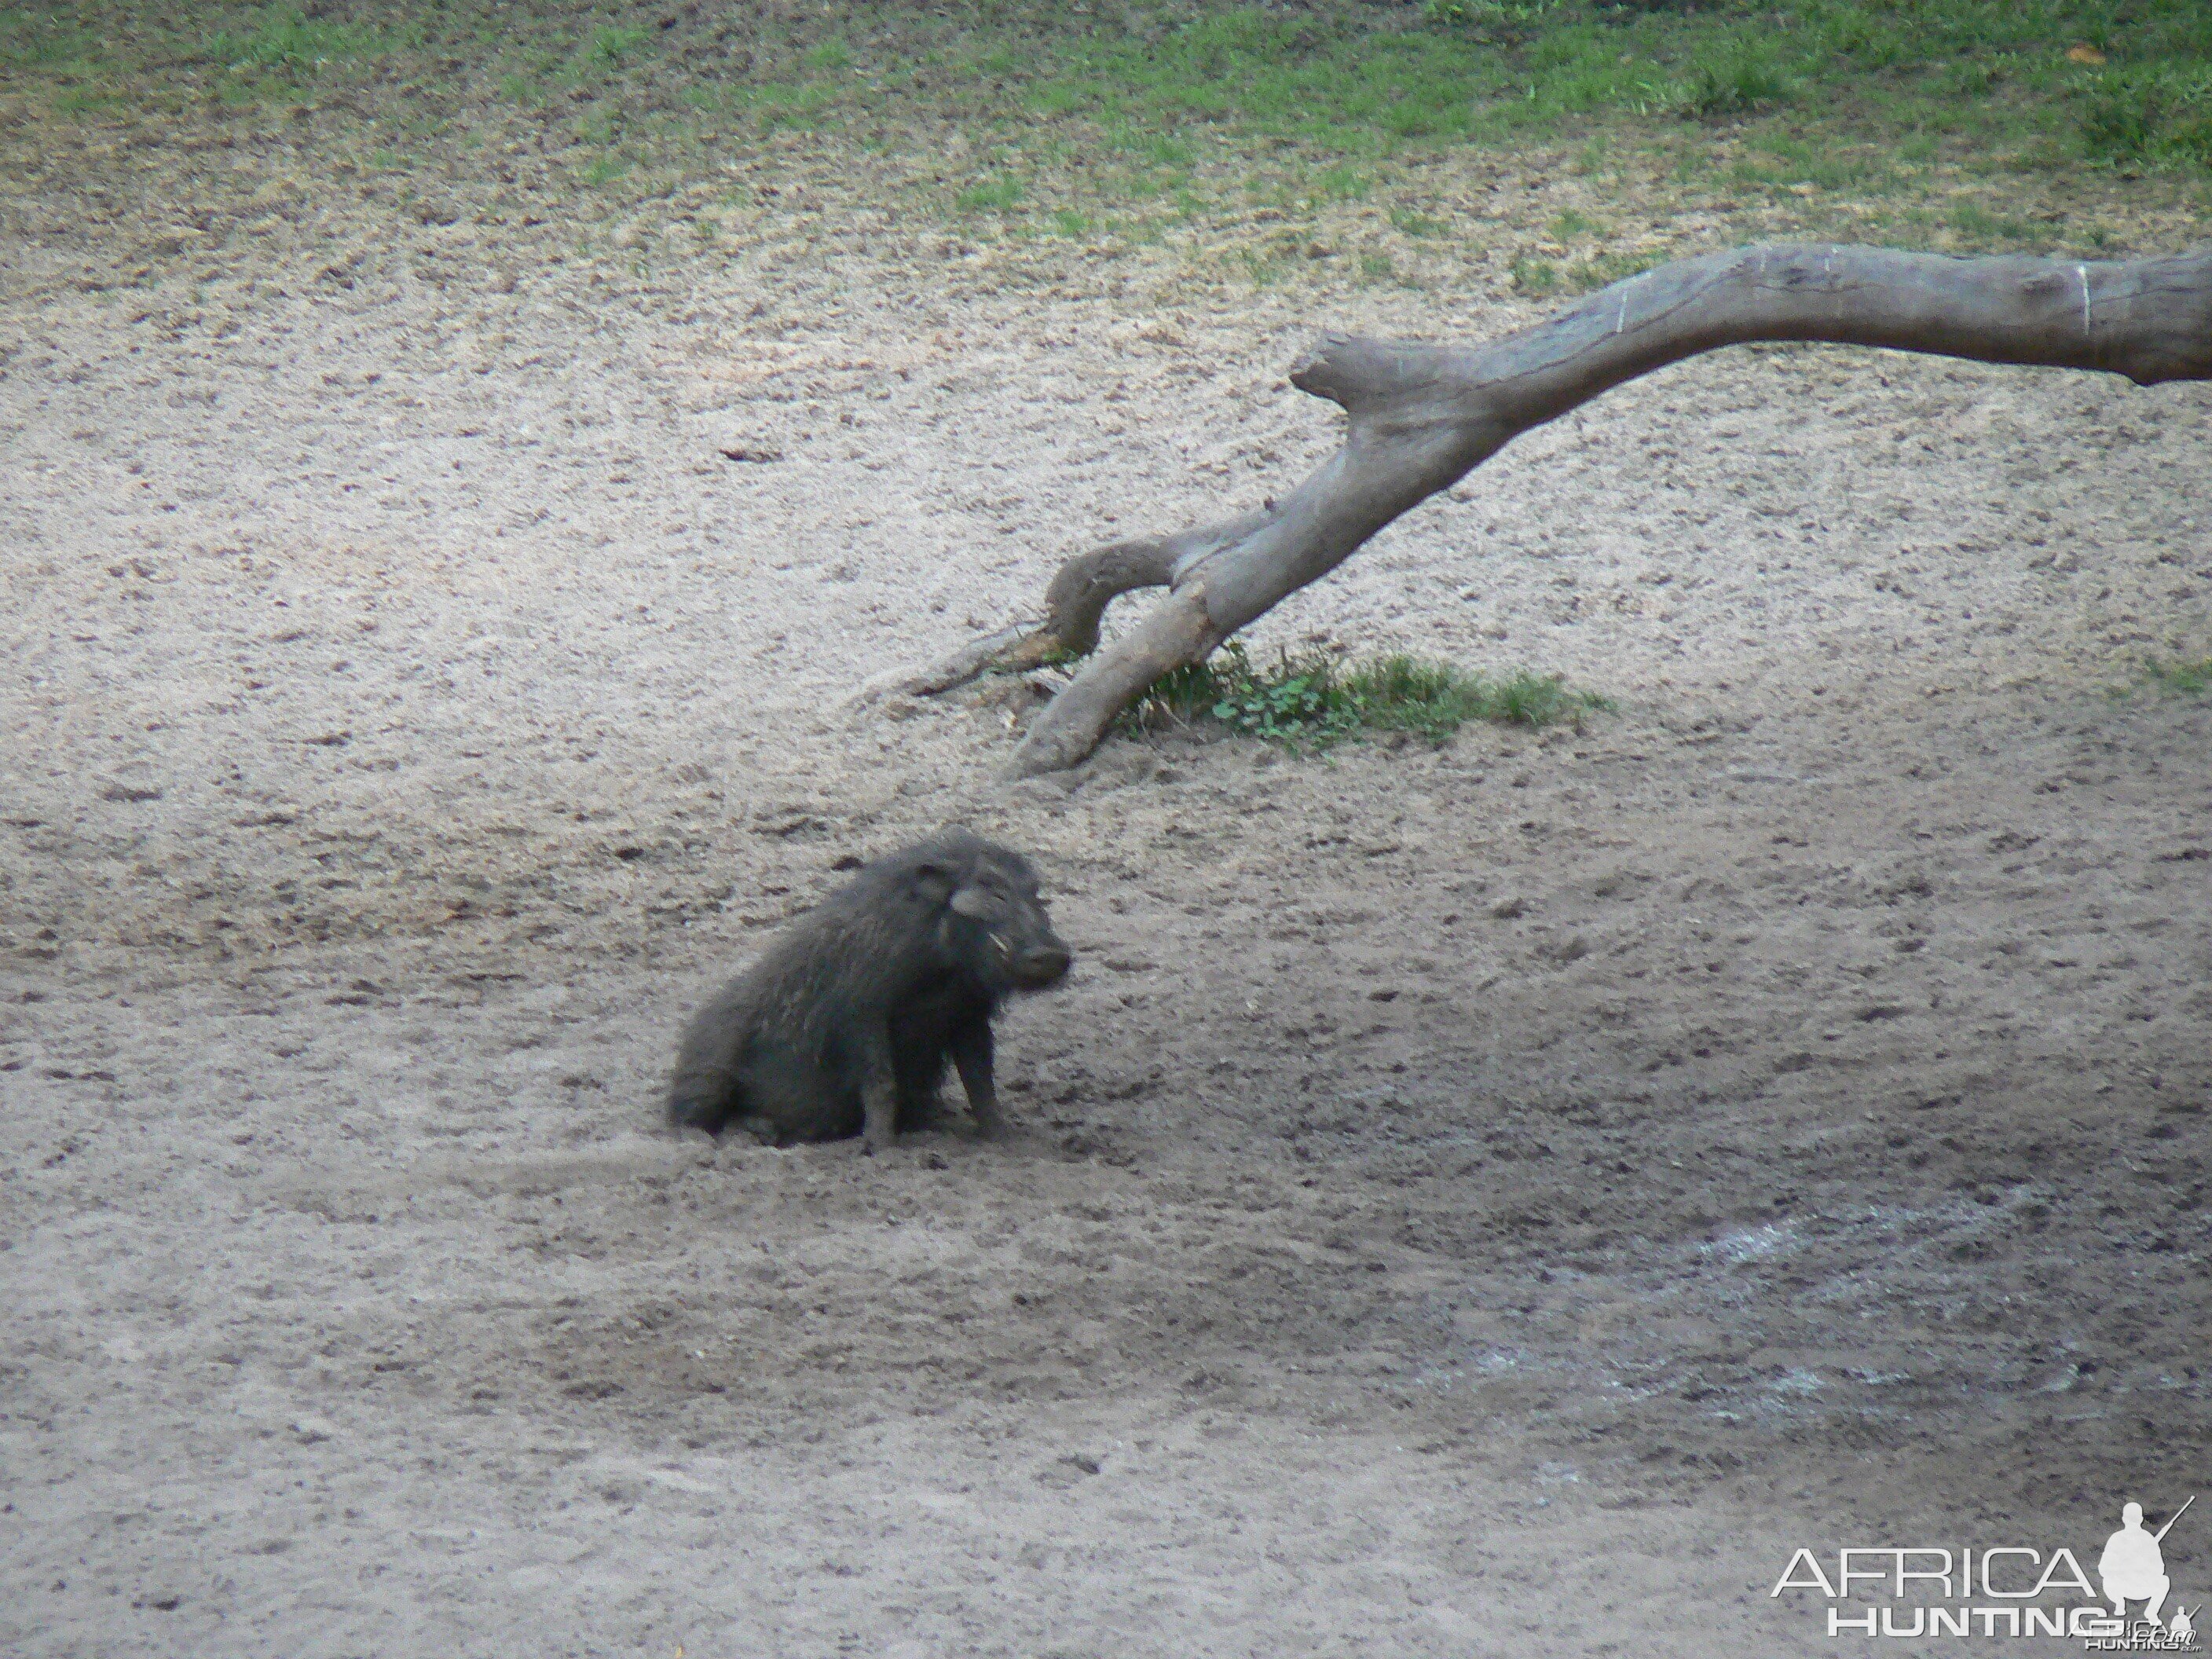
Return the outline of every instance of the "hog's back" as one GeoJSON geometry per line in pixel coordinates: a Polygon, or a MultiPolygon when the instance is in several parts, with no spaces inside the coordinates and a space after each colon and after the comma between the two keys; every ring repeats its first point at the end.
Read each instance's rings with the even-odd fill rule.
{"type": "Polygon", "coordinates": [[[744,1127],[761,1138],[784,1142],[831,1139],[859,1133],[863,1115],[859,1083],[844,1027],[867,1013],[854,1003],[837,958],[852,950],[834,912],[807,916],[743,974],[723,987],[696,1015],[685,1031],[670,1091],[668,1111],[672,1121],[718,1133],[729,1127],[744,1127]]]}

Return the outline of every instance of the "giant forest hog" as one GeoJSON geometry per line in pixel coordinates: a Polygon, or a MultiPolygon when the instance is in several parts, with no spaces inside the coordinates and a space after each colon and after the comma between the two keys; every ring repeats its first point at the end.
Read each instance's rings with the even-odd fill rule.
{"type": "Polygon", "coordinates": [[[1064,977],[1073,959],[1040,901],[1036,872],[1018,853],[957,830],[880,859],[787,928],[757,962],[702,1007],[685,1031],[667,1106],[672,1122],[718,1134],[733,1124],[778,1146],[865,1134],[871,1152],[933,1119],[947,1060],[957,1070],[980,1133],[992,1136],[1005,1127],[994,1092],[992,1015],[1010,993],[1048,988],[1064,977]]]}

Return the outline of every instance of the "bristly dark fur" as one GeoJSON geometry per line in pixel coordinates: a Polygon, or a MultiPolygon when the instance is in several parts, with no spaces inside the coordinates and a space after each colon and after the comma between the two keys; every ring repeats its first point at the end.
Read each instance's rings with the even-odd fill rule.
{"type": "Polygon", "coordinates": [[[1021,854],[956,830],[874,862],[786,930],[745,973],[721,990],[689,1025],[667,1103],[672,1122],[718,1134],[734,1123],[776,1145],[839,1138],[867,1130],[872,1146],[931,1121],[947,1062],[957,1065],[980,1127],[988,1134],[1000,1127],[992,1076],[990,1018],[1006,994],[1055,982],[1071,959],[1036,896],[1036,875],[1021,854]]]}

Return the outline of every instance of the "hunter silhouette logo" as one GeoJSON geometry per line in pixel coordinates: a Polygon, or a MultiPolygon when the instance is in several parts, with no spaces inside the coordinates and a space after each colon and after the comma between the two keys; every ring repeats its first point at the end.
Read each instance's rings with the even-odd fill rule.
{"type": "Polygon", "coordinates": [[[2123,1507],[2123,1528],[2111,1535],[2100,1559],[2099,1574],[2114,1616],[2124,1619],[2126,1601],[2140,1599],[2145,1602],[2142,1618],[2154,1628],[2164,1628],[2158,1614],[2172,1586],[2165,1570],[2160,1546],[2167,1532],[2195,1501],[2194,1494],[2154,1534],[2145,1532],[2142,1523],[2143,1513],[2141,1504],[2130,1501],[2123,1507]]]}
{"type": "Polygon", "coordinates": [[[2161,1548],[2167,1534],[2197,1501],[2192,1494],[2154,1531],[2146,1526],[2142,1504],[2130,1500],[2120,1507],[2120,1528],[2109,1534],[2095,1562],[2095,1585],[2072,1548],[2042,1549],[2009,1543],[1983,1547],[1859,1547],[1836,1551],[1832,1577],[1811,1548],[1797,1549],[1770,1594],[1814,1590],[1825,1598],[1827,1635],[1905,1638],[1948,1636],[2071,1637],[2091,1653],[2202,1652],[2191,1609],[2177,1604],[2169,1620],[2160,1618],[2173,1587],[2161,1548]]]}

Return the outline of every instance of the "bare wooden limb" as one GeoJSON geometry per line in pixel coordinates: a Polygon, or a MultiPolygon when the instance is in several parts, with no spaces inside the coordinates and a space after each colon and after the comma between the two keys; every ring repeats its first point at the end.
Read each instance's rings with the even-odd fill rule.
{"type": "Polygon", "coordinates": [[[1199,561],[1241,539],[1265,521],[1265,513],[1249,514],[1166,538],[1123,542],[1066,562],[1047,590],[1048,628],[1063,649],[1073,654],[1088,654],[1097,644],[1099,623],[1107,605],[1116,596],[1139,587],[1170,585],[1199,561]]]}
{"type": "Polygon", "coordinates": [[[1096,642],[1100,613],[1115,593],[1164,581],[1172,591],[1145,623],[1099,653],[1032,725],[1009,770],[1023,776],[1073,765],[1091,751],[1119,712],[1163,672],[1198,659],[1291,592],[1328,573],[1391,520],[1462,477],[1516,436],[1657,367],[1726,345],[1762,341],[1823,341],[2123,374],[2142,385],[2212,378],[2212,243],[2185,254],[2128,262],[2083,262],[2015,256],[1970,259],[1852,246],[1778,244],[1679,261],[1608,287],[1545,323],[1474,349],[1329,337],[1293,369],[1296,386],[1341,404],[1350,419],[1344,447],[1268,511],[1158,542],[1125,543],[1070,561],[1050,589],[1051,616],[1040,631],[1059,648],[1096,642]]]}
{"type": "Polygon", "coordinates": [[[952,690],[989,672],[1018,672],[1041,665],[1088,654],[1097,647],[1102,615],[1114,599],[1139,588],[1167,586],[1193,563],[1243,537],[1264,521],[1265,514],[1254,514],[1169,537],[1127,540],[1072,557],[1063,563],[1047,591],[1045,617],[1018,623],[970,641],[951,655],[919,670],[903,671],[872,683],[860,695],[864,702],[889,690],[921,697],[952,690]]]}
{"type": "Polygon", "coordinates": [[[1168,671],[1208,656],[1224,637],[1214,629],[1206,614],[1204,584],[1194,583],[1173,590],[1134,627],[1092,659],[1081,673],[1045,708],[1025,736],[1009,773],[1018,778],[1075,766],[1090,753],[1118,714],[1168,671]]]}
{"type": "Polygon", "coordinates": [[[869,680],[855,696],[855,703],[866,703],[890,694],[921,697],[952,690],[997,668],[1016,669],[1036,665],[1046,658],[1043,625],[1029,620],[978,637],[941,660],[921,667],[896,670],[869,680]]]}

